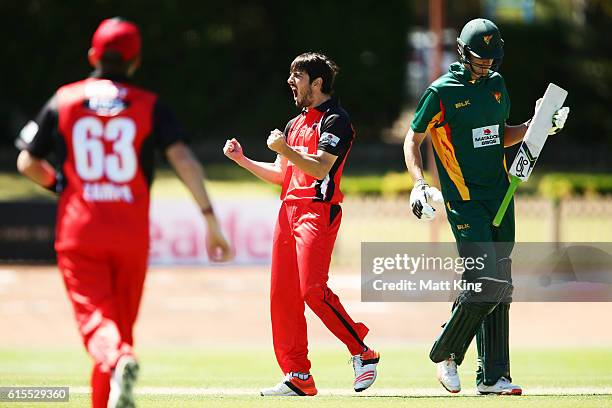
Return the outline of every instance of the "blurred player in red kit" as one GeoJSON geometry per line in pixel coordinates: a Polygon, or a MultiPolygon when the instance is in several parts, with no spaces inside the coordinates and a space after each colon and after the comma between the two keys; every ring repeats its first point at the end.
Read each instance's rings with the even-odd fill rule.
{"type": "Polygon", "coordinates": [[[95,70],[89,78],[60,87],[42,109],[37,117],[23,128],[16,144],[21,150],[17,164],[19,171],[38,184],[59,194],[55,246],[59,268],[75,312],[78,327],[85,346],[95,363],[91,378],[93,407],[134,407],[133,389],[139,367],[133,351],[133,328],[138,312],[147,266],[149,239],[149,196],[153,173],[153,157],[155,149],[162,151],[200,207],[207,226],[207,250],[212,261],[223,261],[231,258],[231,250],[220,229],[209,200],[203,181],[203,170],[185,142],[185,135],[171,110],[161,103],[156,94],[130,84],[129,79],[140,65],[141,37],[137,25],[119,18],[104,20],[94,33],[88,59],[95,70]],[[46,158],[53,153],[55,157],[55,169],[46,158]]]}
{"type": "Polygon", "coordinates": [[[340,206],[343,196],[340,190],[340,180],[345,162],[354,138],[354,131],[348,115],[332,94],[334,80],[339,67],[324,54],[306,53],[297,57],[291,64],[288,84],[292,90],[296,106],[301,109],[301,113],[288,122],[283,133],[277,129],[272,131],[267,140],[268,147],[278,155],[274,163],[255,162],[246,157],[239,142],[235,139],[227,140],[223,152],[239,165],[265,181],[282,186],[281,198],[282,202],[275,230],[272,254],[271,279],[271,315],[274,347],[277,360],[285,377],[274,387],[260,391],[262,396],[286,395],[293,396],[315,395],[317,391],[310,370],[305,312],[305,302],[333,334],[345,344],[351,354],[355,375],[354,390],[360,392],[372,385],[376,377],[376,367],[379,361],[379,353],[368,348],[363,341],[369,329],[363,324],[354,322],[346,312],[339,299],[327,285],[331,257],[342,214],[340,206]]]}

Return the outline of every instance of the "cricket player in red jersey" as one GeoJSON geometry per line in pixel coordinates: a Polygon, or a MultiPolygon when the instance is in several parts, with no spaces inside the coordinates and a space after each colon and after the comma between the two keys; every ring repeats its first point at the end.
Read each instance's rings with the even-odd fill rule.
{"type": "Polygon", "coordinates": [[[347,113],[331,95],[338,67],[328,57],[315,53],[306,53],[298,56],[292,63],[288,80],[297,107],[302,109],[301,113],[289,122],[283,132],[277,129],[271,132],[267,141],[268,147],[278,154],[275,163],[264,163],[251,160],[244,155],[242,147],[236,139],[227,140],[223,152],[239,165],[265,181],[282,186],[281,198],[282,202],[275,230],[272,254],[271,277],[271,315],[274,347],[277,360],[285,377],[277,386],[260,391],[262,396],[277,395],[294,396],[315,395],[317,391],[310,370],[311,364],[308,358],[307,331],[304,313],[306,303],[334,335],[346,345],[351,355],[355,374],[354,389],[359,392],[371,386],[376,378],[376,367],[379,361],[379,353],[367,347],[363,341],[369,329],[363,324],[353,322],[337,297],[327,285],[331,256],[342,215],[340,206],[343,196],[340,190],[340,180],[345,162],[354,138],[354,131],[347,113]]]}
{"type": "Polygon", "coordinates": [[[231,258],[230,249],[218,225],[204,185],[202,168],[185,142],[184,134],[173,113],[159,101],[156,94],[130,84],[128,79],[140,65],[141,38],[137,25],[115,17],[103,21],[94,34],[88,58],[95,70],[90,78],[63,86],[57,90],[35,120],[28,123],[21,132],[16,144],[22,149],[18,159],[18,170],[38,184],[59,193],[55,246],[58,262],[84,344],[94,363],[91,381],[93,407],[134,407],[133,390],[139,368],[133,349],[133,328],[139,308],[147,266],[149,239],[149,192],[153,174],[153,156],[155,148],[163,152],[200,207],[207,224],[207,249],[211,260],[222,261],[231,258]],[[55,152],[56,170],[45,158],[55,152]]]}

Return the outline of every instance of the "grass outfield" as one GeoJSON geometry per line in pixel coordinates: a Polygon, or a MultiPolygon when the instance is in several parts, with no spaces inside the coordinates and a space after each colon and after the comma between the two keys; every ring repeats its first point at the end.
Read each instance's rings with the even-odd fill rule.
{"type": "MultiPolygon", "coordinates": [[[[487,406],[540,407],[612,407],[612,352],[610,348],[593,349],[513,350],[512,362],[514,380],[523,386],[526,395],[519,397],[475,397],[473,382],[475,363],[473,352],[468,355],[465,363],[460,369],[465,392],[456,396],[445,393],[433,378],[434,366],[427,361],[427,347],[383,348],[378,380],[373,388],[359,395],[351,391],[352,372],[347,356],[339,347],[311,352],[313,372],[321,395],[306,399],[270,398],[264,400],[257,395],[258,388],[274,385],[281,378],[271,350],[263,348],[249,350],[239,346],[236,350],[220,349],[167,348],[143,350],[140,355],[142,367],[137,400],[140,407],[268,407],[300,406],[317,407],[391,407],[407,406],[416,407],[443,406],[448,407],[487,406]]],[[[89,371],[89,358],[80,350],[43,350],[25,349],[0,349],[0,385],[71,386],[71,402],[61,406],[80,407],[88,406],[87,386],[89,371]]],[[[4,405],[0,406],[25,406],[12,403],[4,405]]]]}

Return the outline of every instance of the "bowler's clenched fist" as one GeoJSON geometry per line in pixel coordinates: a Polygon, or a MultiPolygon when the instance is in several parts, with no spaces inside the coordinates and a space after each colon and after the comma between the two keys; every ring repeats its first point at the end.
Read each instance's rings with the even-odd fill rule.
{"type": "Polygon", "coordinates": [[[230,139],[232,140],[227,140],[225,145],[223,149],[224,154],[229,158],[234,161],[239,162],[244,156],[243,150],[239,142],[234,138],[230,139]]]}
{"type": "Polygon", "coordinates": [[[288,147],[283,132],[277,129],[271,131],[269,136],[267,140],[267,146],[273,151],[279,154],[283,154],[283,153],[288,147]]]}

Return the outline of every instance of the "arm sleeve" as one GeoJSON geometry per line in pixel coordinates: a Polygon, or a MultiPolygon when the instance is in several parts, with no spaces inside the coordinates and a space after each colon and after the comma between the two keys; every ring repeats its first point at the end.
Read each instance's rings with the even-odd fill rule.
{"type": "Polygon", "coordinates": [[[154,108],[153,130],[155,141],[155,145],[159,150],[163,152],[173,144],[180,141],[185,142],[189,142],[184,129],[176,117],[173,111],[167,106],[161,102],[157,101],[154,108]]]}
{"type": "Polygon", "coordinates": [[[343,156],[348,150],[352,142],[354,135],[353,128],[347,116],[336,114],[332,114],[325,118],[320,128],[320,133],[318,146],[318,150],[321,150],[336,156],[343,156]]]}
{"type": "Polygon", "coordinates": [[[54,136],[58,131],[58,116],[56,96],[54,95],[43,107],[33,121],[29,121],[21,130],[15,142],[15,146],[20,150],[27,150],[33,156],[40,159],[47,157],[54,150],[54,136]]]}
{"type": "Polygon", "coordinates": [[[418,103],[411,127],[414,132],[421,133],[425,133],[434,118],[441,110],[439,97],[436,92],[429,88],[428,88],[423,95],[418,103]]]}

